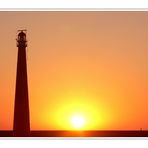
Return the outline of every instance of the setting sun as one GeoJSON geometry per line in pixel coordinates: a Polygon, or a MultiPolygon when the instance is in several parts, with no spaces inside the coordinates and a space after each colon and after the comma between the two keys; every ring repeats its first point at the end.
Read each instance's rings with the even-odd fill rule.
{"type": "Polygon", "coordinates": [[[76,115],[71,118],[71,123],[74,128],[79,129],[83,128],[85,124],[86,120],[85,120],[84,116],[80,115],[76,115]]]}

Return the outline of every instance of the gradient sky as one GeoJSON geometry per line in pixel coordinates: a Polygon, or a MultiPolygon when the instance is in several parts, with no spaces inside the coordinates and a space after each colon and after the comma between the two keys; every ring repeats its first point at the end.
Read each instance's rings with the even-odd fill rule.
{"type": "Polygon", "coordinates": [[[0,12],[0,101],[0,129],[12,129],[13,125],[13,113],[15,90],[17,54],[16,39],[18,29],[27,29],[27,38],[28,42],[27,55],[29,90],[31,129],[72,129],[68,119],[75,114],[83,114],[86,118],[86,125],[85,129],[148,129],[148,113],[147,109],[148,105],[148,20],[148,12],[101,12],[96,12],[0,12]]]}

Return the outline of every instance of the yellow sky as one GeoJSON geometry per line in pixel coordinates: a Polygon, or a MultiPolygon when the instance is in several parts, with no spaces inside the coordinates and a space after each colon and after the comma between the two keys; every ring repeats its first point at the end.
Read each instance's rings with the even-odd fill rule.
{"type": "Polygon", "coordinates": [[[28,43],[27,54],[28,74],[29,86],[29,93],[31,124],[31,129],[72,129],[69,119],[76,114],[83,115],[86,119],[86,125],[83,129],[148,129],[147,111],[148,101],[148,95],[147,91],[148,85],[148,26],[148,12],[99,12],[0,12],[0,41],[0,75],[0,129],[12,129],[16,71],[17,53],[16,40],[17,30],[27,28],[27,34],[28,43]]]}

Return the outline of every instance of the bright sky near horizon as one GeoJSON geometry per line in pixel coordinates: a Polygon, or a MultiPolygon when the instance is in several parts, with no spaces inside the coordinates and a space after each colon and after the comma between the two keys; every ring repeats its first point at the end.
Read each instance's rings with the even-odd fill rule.
{"type": "Polygon", "coordinates": [[[29,90],[30,113],[31,129],[73,129],[70,119],[76,115],[81,116],[85,118],[85,125],[83,128],[89,130],[98,129],[148,129],[147,111],[148,101],[148,92],[147,94],[148,83],[148,12],[59,12],[4,12],[0,11],[0,60],[1,58],[0,67],[0,129],[12,129],[13,121],[13,112],[15,91],[17,52],[16,41],[17,29],[27,29],[27,38],[28,42],[27,55],[29,90]]]}

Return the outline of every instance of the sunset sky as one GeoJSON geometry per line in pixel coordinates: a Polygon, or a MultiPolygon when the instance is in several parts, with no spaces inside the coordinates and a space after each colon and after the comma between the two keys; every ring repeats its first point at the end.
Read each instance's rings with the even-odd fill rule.
{"type": "Polygon", "coordinates": [[[16,46],[17,29],[27,29],[27,38],[28,42],[27,53],[28,79],[31,129],[34,130],[38,129],[47,130],[61,129],[64,130],[74,129],[71,121],[74,116],[82,116],[86,120],[83,129],[90,130],[100,130],[104,129],[109,130],[124,129],[129,130],[144,129],[148,129],[148,52],[148,12],[85,12],[53,12],[49,11],[41,12],[1,12],[0,13],[0,130],[8,129],[12,129],[13,125],[14,100],[15,94],[16,71],[17,61],[17,54],[18,50],[16,46]]]}

